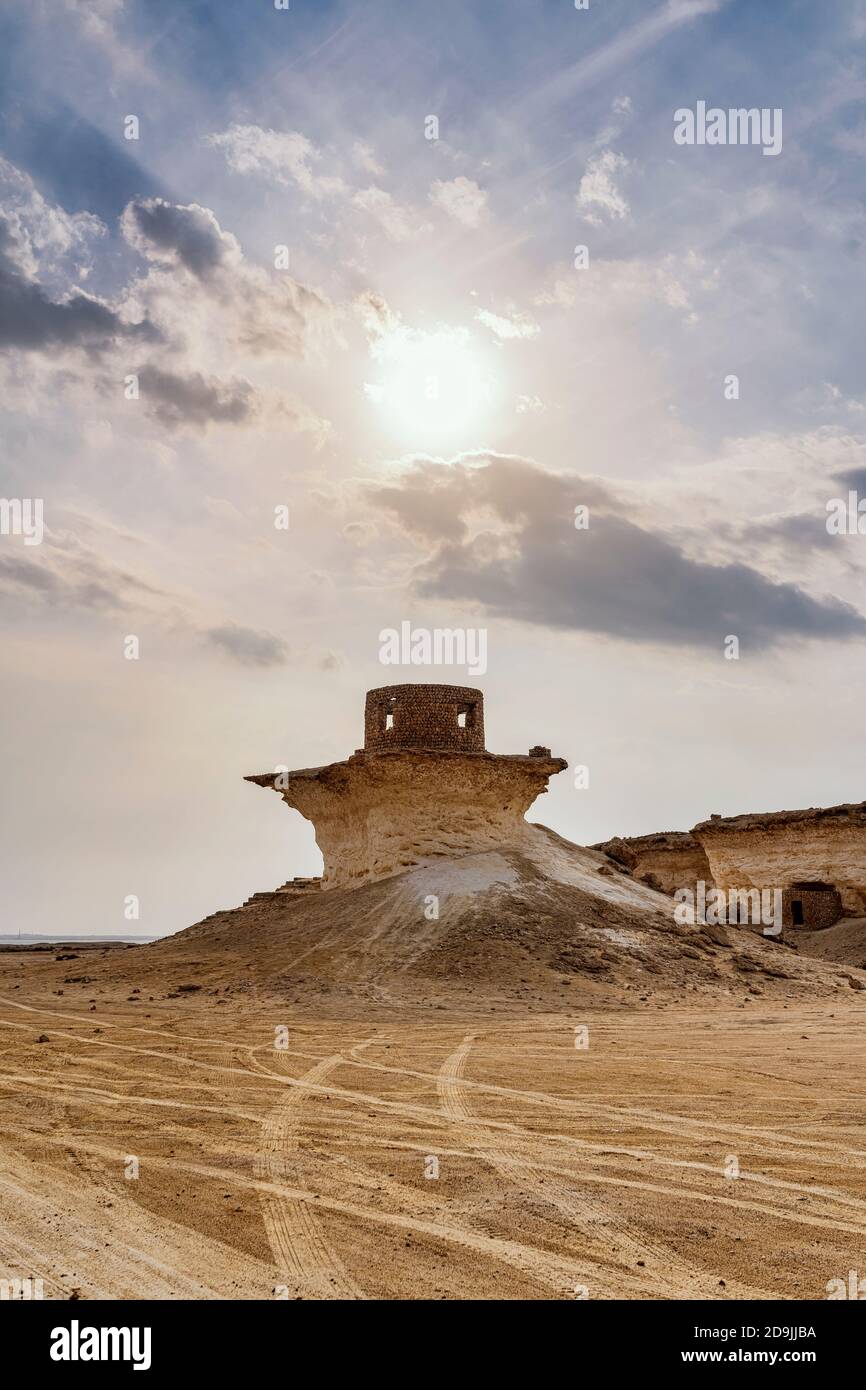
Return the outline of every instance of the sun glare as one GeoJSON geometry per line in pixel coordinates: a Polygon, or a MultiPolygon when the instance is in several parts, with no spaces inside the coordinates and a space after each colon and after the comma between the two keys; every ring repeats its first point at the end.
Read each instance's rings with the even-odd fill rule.
{"type": "Polygon", "coordinates": [[[486,424],[500,395],[500,386],[488,360],[467,329],[443,328],[424,333],[400,326],[382,335],[371,350],[378,369],[375,381],[365,383],[366,396],[377,406],[383,425],[391,432],[420,447],[428,443],[467,445],[478,441],[464,437],[486,424]]]}

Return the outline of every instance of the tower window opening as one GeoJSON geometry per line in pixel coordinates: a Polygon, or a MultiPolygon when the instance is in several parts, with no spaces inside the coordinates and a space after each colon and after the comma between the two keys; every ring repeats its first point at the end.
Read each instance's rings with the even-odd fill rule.
{"type": "Polygon", "coordinates": [[[475,727],[476,703],[468,703],[463,705],[459,705],[457,711],[457,724],[459,728],[466,729],[471,729],[475,727]]]}

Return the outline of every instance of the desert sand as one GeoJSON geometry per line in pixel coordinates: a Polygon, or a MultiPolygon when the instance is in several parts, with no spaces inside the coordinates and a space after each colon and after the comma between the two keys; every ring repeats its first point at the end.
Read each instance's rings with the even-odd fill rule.
{"type": "Polygon", "coordinates": [[[672,929],[662,896],[611,873],[603,858],[538,829],[534,855],[476,855],[315,902],[274,896],[147,947],[0,952],[0,1106],[0,1277],[42,1277],[46,1298],[251,1299],[822,1299],[829,1281],[862,1266],[866,1226],[866,999],[862,973],[743,932],[672,929]],[[406,917],[424,889],[442,894],[442,917],[434,923],[406,917]]]}

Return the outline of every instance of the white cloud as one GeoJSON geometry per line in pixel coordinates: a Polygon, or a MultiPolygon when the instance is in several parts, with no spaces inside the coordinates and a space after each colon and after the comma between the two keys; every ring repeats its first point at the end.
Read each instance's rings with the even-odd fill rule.
{"type": "Polygon", "coordinates": [[[353,155],[358,166],[366,172],[378,177],[384,176],[386,170],[377,160],[371,146],[362,141],[356,141],[353,147],[353,155]]]}
{"type": "Polygon", "coordinates": [[[728,0],[667,0],[663,17],[673,23],[677,23],[717,12],[728,0]]]}
{"type": "Polygon", "coordinates": [[[312,166],[321,159],[321,153],[305,135],[294,131],[282,132],[253,125],[234,124],[225,131],[207,136],[207,142],[224,153],[229,168],[240,174],[255,174],[270,178],[283,185],[294,184],[316,199],[345,193],[346,185],[340,177],[318,174],[312,166]]]}
{"type": "Polygon", "coordinates": [[[615,177],[618,171],[628,169],[629,162],[624,156],[608,149],[589,160],[579,186],[577,197],[578,208],[590,223],[598,225],[603,219],[596,210],[613,220],[619,220],[628,216],[630,209],[627,200],[616,186],[615,177]]]}
{"type": "Polygon", "coordinates": [[[660,302],[670,308],[685,310],[691,309],[693,293],[710,293],[718,289],[718,275],[714,272],[707,272],[705,262],[692,251],[683,256],[668,255],[654,261],[646,259],[594,260],[590,271],[573,272],[555,277],[551,284],[536,295],[532,301],[537,307],[554,306],[571,307],[580,302],[637,311],[648,302],[660,302]]]}
{"type": "Polygon", "coordinates": [[[442,209],[450,216],[465,226],[474,228],[479,226],[487,211],[487,194],[476,182],[463,176],[459,176],[450,181],[437,180],[431,186],[429,197],[431,202],[442,209]]]}
{"type": "Polygon", "coordinates": [[[351,200],[354,206],[369,214],[389,239],[398,242],[408,241],[428,229],[412,209],[397,202],[387,191],[375,186],[371,186],[355,193],[351,200]]]}
{"type": "MultiPolygon", "coordinates": [[[[256,175],[286,186],[293,184],[314,199],[336,198],[370,216],[390,241],[401,242],[410,240],[428,228],[413,208],[396,200],[390,192],[375,184],[356,190],[340,176],[319,173],[314,166],[322,159],[322,152],[301,132],[281,132],[252,125],[234,124],[225,131],[207,137],[208,143],[223,152],[230,169],[244,175],[256,175]]],[[[354,160],[366,173],[380,176],[385,172],[376,159],[370,146],[357,140],[351,149],[354,160]]]]}
{"type": "Polygon", "coordinates": [[[92,244],[104,235],[107,229],[98,217],[88,212],[68,213],[60,206],[48,203],[39,192],[30,176],[0,155],[0,207],[14,239],[6,253],[26,276],[33,277],[40,269],[40,261],[45,260],[43,279],[50,280],[60,269],[60,261],[68,261],[67,271],[80,277],[87,272],[92,244]]]}
{"type": "Polygon", "coordinates": [[[522,314],[515,314],[509,317],[500,316],[482,308],[476,312],[475,318],[503,341],[508,340],[534,338],[540,331],[540,326],[526,315],[522,314]]]}
{"type": "MultiPolygon", "coordinates": [[[[140,45],[125,43],[118,33],[127,17],[126,0],[61,0],[63,8],[79,26],[81,37],[102,52],[119,74],[150,82],[154,78],[144,60],[140,45]]],[[[53,28],[56,22],[57,2],[43,0],[45,14],[53,28]]]]}

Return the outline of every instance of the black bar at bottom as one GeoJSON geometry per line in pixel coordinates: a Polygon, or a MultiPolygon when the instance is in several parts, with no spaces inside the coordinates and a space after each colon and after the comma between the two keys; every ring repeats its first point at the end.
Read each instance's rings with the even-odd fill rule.
{"type": "Polygon", "coordinates": [[[683,1370],[761,1368],[771,1373],[805,1367],[826,1375],[858,1363],[863,1336],[863,1318],[837,1305],[839,1301],[628,1302],[476,1303],[438,1302],[435,1311],[421,1303],[347,1304],[294,1302],[0,1302],[0,1327],[5,1355],[13,1353],[20,1368],[62,1379],[81,1374],[91,1380],[103,1370],[138,1377],[188,1371],[221,1376],[283,1373],[294,1380],[302,1368],[296,1357],[314,1358],[329,1376],[344,1362],[350,1372],[384,1379],[413,1378],[453,1373],[458,1343],[462,1377],[474,1366],[487,1378],[498,1363],[513,1375],[515,1355],[532,1358],[537,1370],[561,1357],[577,1375],[587,1356],[608,1373],[683,1370]],[[410,1365],[396,1349],[416,1327],[421,1364],[410,1365]]]}

